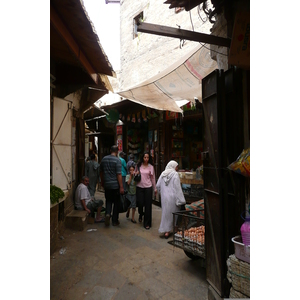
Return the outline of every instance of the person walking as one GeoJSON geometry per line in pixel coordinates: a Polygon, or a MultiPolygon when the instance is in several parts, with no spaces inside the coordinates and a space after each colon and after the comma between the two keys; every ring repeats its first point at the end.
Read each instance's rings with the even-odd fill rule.
{"type": "Polygon", "coordinates": [[[85,174],[89,179],[89,183],[88,188],[89,191],[91,196],[93,197],[95,194],[97,184],[100,180],[100,172],[99,168],[100,166],[98,162],[96,160],[95,154],[91,154],[90,157],[91,160],[90,161],[86,163],[85,174]]]}
{"type": "Polygon", "coordinates": [[[122,181],[122,167],[120,159],[117,156],[118,152],[118,148],[115,144],[111,148],[111,154],[104,157],[100,164],[100,171],[101,183],[105,191],[106,206],[105,225],[108,226],[110,225],[110,219],[113,206],[112,221],[112,225],[115,226],[120,225],[119,218],[120,194],[124,194],[124,189],[122,181]]]}
{"type": "Polygon", "coordinates": [[[126,156],[126,152],[125,154],[122,150],[119,154],[119,159],[121,160],[122,168],[122,179],[123,185],[125,192],[127,189],[126,183],[125,181],[127,173],[127,166],[125,158],[126,156]]]}
{"type": "Polygon", "coordinates": [[[129,170],[130,166],[134,165],[135,166],[134,158],[134,154],[131,153],[129,157],[129,159],[127,163],[127,171],[129,175],[129,170]]]}
{"type": "Polygon", "coordinates": [[[144,218],[144,228],[149,230],[152,225],[152,202],[153,188],[156,196],[157,191],[156,187],[154,167],[153,166],[152,159],[148,152],[144,152],[143,156],[135,168],[135,172],[141,174],[141,180],[137,184],[136,193],[137,205],[138,203],[139,220],[140,224],[142,221],[143,216],[144,218]]]}
{"type": "Polygon", "coordinates": [[[132,214],[131,221],[132,223],[136,223],[135,219],[136,203],[136,182],[134,181],[135,171],[135,166],[133,165],[131,165],[129,169],[129,174],[127,174],[126,179],[126,183],[128,188],[128,192],[127,197],[128,199],[131,203],[126,214],[126,217],[129,218],[130,214],[130,209],[132,209],[132,214]]]}
{"type": "Polygon", "coordinates": [[[166,239],[169,237],[171,232],[173,228],[173,217],[172,213],[180,211],[181,207],[176,205],[176,203],[185,203],[185,199],[182,191],[179,174],[177,173],[178,169],[178,163],[172,159],[167,165],[165,169],[161,174],[157,182],[156,186],[158,191],[161,195],[161,206],[162,210],[160,227],[158,228],[159,233],[163,233],[166,239]]]}

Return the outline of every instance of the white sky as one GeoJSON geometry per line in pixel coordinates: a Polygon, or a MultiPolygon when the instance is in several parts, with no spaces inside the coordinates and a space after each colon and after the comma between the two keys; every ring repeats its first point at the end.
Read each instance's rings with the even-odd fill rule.
{"type": "Polygon", "coordinates": [[[92,22],[99,38],[101,46],[103,47],[104,51],[107,56],[109,61],[112,65],[114,71],[120,70],[120,22],[119,18],[120,12],[120,3],[112,3],[106,4],[104,0],[83,0],[83,2],[90,19],[92,22]]]}

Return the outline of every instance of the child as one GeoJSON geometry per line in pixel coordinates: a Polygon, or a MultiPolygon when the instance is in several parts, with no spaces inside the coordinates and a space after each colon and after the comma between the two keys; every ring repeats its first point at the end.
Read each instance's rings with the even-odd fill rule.
{"type": "Polygon", "coordinates": [[[134,181],[135,171],[135,167],[133,164],[129,169],[129,174],[126,175],[126,179],[125,180],[127,184],[128,188],[127,198],[128,198],[131,203],[126,214],[126,217],[129,218],[130,210],[131,207],[132,209],[132,216],[131,221],[132,223],[136,223],[135,219],[134,219],[136,207],[136,182],[134,181]]]}

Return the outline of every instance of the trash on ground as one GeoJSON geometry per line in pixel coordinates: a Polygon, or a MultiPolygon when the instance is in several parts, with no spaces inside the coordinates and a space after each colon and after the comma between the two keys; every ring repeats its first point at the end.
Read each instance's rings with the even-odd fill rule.
{"type": "Polygon", "coordinates": [[[96,231],[98,230],[96,229],[88,229],[87,232],[96,231]]]}
{"type": "Polygon", "coordinates": [[[61,248],[59,252],[61,254],[65,254],[66,252],[66,248],[61,248]]]}

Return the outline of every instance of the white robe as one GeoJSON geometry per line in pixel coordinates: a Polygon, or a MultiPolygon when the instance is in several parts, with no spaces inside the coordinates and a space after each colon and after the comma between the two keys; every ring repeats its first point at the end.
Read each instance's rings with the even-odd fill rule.
{"type": "MultiPolygon", "coordinates": [[[[162,173],[158,180],[156,187],[158,191],[161,195],[161,204],[162,212],[161,221],[159,229],[159,233],[164,233],[173,231],[173,213],[179,211],[180,211],[180,207],[176,206],[176,198],[184,200],[184,196],[182,190],[180,180],[178,173],[175,171],[167,175],[168,179],[166,182],[162,173]]],[[[178,219],[176,215],[175,221],[178,219]]]]}

